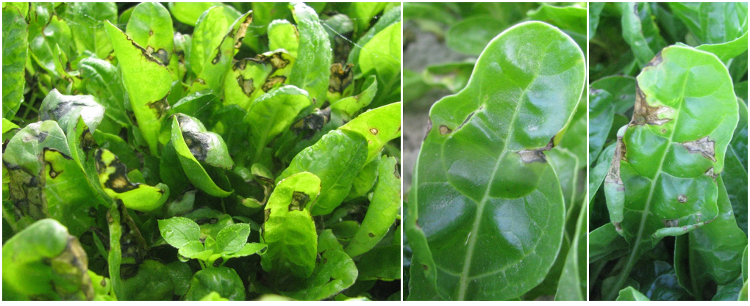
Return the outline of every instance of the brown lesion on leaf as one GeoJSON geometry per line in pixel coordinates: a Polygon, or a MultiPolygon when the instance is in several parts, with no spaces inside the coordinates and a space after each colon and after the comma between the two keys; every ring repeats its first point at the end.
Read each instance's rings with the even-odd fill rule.
{"type": "Polygon", "coordinates": [[[519,154],[523,163],[531,163],[535,162],[546,163],[546,158],[543,152],[551,150],[554,146],[554,136],[546,146],[541,148],[529,150],[522,150],[515,153],[519,154]]]}
{"type": "Polygon", "coordinates": [[[154,111],[156,118],[161,118],[166,111],[170,108],[170,106],[167,100],[169,93],[167,93],[163,98],[152,102],[147,103],[146,106],[154,111]]]}
{"type": "Polygon", "coordinates": [[[32,174],[23,169],[19,165],[9,164],[3,161],[9,177],[10,181],[8,185],[9,191],[9,197],[14,206],[14,213],[16,221],[22,220],[23,217],[28,216],[35,220],[44,219],[47,215],[47,205],[45,196],[43,190],[46,181],[43,174],[44,168],[40,169],[40,173],[32,174]]]}
{"type": "Polygon", "coordinates": [[[234,48],[238,50],[241,46],[243,40],[246,35],[246,32],[249,25],[251,23],[253,19],[253,13],[251,12],[242,22],[238,28],[236,33],[230,32],[229,36],[234,38],[235,40],[234,48]]]}
{"type": "Polygon", "coordinates": [[[142,54],[146,59],[147,60],[155,63],[165,68],[166,68],[166,65],[159,60],[155,58],[152,54],[154,50],[153,47],[148,46],[147,48],[144,48],[130,38],[127,34],[123,33],[122,33],[126,38],[126,39],[130,41],[133,46],[140,50],[142,54]]]}
{"type": "Polygon", "coordinates": [[[196,82],[202,85],[206,85],[205,81],[204,80],[200,78],[196,78],[195,82],[196,82]]]}
{"type": "Polygon", "coordinates": [[[454,131],[453,130],[449,128],[445,125],[440,125],[439,130],[440,134],[443,135],[449,134],[454,131]]]}
{"type": "Polygon", "coordinates": [[[659,51],[651,61],[644,66],[644,68],[652,66],[656,66],[660,64],[663,61],[661,51],[659,51]]]}
{"type": "Polygon", "coordinates": [[[303,211],[308,203],[310,198],[309,195],[303,192],[298,191],[294,191],[291,202],[288,207],[288,211],[303,211]]]}
{"type": "Polygon", "coordinates": [[[79,142],[80,145],[84,152],[87,156],[86,157],[88,158],[88,154],[90,151],[99,147],[92,134],[89,129],[84,129],[84,130],[80,137],[79,142]]]}
{"type": "Polygon", "coordinates": [[[399,163],[395,163],[394,176],[398,179],[402,178],[401,177],[400,172],[400,167],[399,163]]]}
{"type": "Polygon", "coordinates": [[[302,135],[303,139],[309,139],[317,132],[322,130],[325,125],[330,121],[331,116],[331,112],[330,108],[325,108],[321,110],[317,109],[307,116],[298,120],[291,126],[291,130],[297,135],[302,135]]]}
{"type": "Polygon", "coordinates": [[[718,176],[714,171],[714,169],[715,168],[711,167],[703,174],[706,175],[714,179],[718,176]]]}
{"type": "Polygon", "coordinates": [[[220,51],[222,51],[219,49],[216,55],[212,60],[211,63],[215,65],[221,60],[221,57],[222,55],[220,51]]]}
{"type": "Polygon", "coordinates": [[[369,131],[372,135],[377,135],[378,133],[378,129],[376,128],[370,128],[369,131]]]}
{"type": "Polygon", "coordinates": [[[137,274],[139,265],[146,259],[147,255],[148,245],[139,230],[134,221],[130,216],[125,205],[123,205],[121,201],[117,208],[120,210],[122,233],[120,240],[123,260],[125,258],[132,258],[134,263],[127,263],[123,262],[121,266],[121,278],[126,279],[134,276],[137,274]]]}
{"type": "Polygon", "coordinates": [[[686,195],[682,194],[678,195],[677,199],[679,203],[686,203],[688,199],[686,195]]]}
{"type": "Polygon", "coordinates": [[[253,80],[252,78],[248,79],[245,79],[243,75],[240,74],[236,79],[240,88],[241,88],[243,92],[246,96],[250,97],[253,92],[255,89],[253,84],[253,80]]]}
{"type": "Polygon", "coordinates": [[[677,219],[663,219],[662,222],[663,220],[664,227],[669,228],[674,227],[678,227],[679,225],[679,220],[677,219]]]}
{"type": "Polygon", "coordinates": [[[627,157],[625,157],[627,149],[621,136],[618,136],[616,147],[610,167],[607,174],[605,178],[605,183],[615,184],[619,185],[618,188],[622,188],[624,191],[624,186],[620,174],[620,167],[621,161],[625,161],[627,157]]]}
{"type": "Polygon", "coordinates": [[[343,66],[339,63],[335,63],[331,65],[330,70],[331,74],[329,80],[329,86],[328,91],[334,93],[341,93],[352,83],[353,77],[353,73],[352,69],[354,65],[350,63],[343,66]]]}
{"type": "Polygon", "coordinates": [[[613,226],[614,225],[616,231],[618,232],[622,231],[622,229],[621,222],[613,222],[613,226]]]}
{"type": "Polygon", "coordinates": [[[700,153],[704,157],[716,163],[715,154],[715,143],[712,139],[711,141],[708,136],[707,136],[695,141],[680,143],[691,153],[700,153]]]}
{"type": "Polygon", "coordinates": [[[636,98],[633,115],[630,125],[642,125],[646,124],[653,125],[661,125],[672,120],[667,118],[658,118],[663,114],[667,114],[674,111],[670,108],[662,105],[654,107],[648,105],[647,98],[636,82],[636,98]]]}
{"type": "Polygon", "coordinates": [[[105,188],[111,189],[117,193],[123,193],[138,188],[140,184],[130,182],[127,176],[127,168],[123,163],[119,161],[119,158],[115,156],[113,161],[107,166],[102,160],[102,156],[103,150],[99,149],[96,153],[95,158],[98,173],[103,173],[107,167],[112,167],[115,169],[114,173],[110,173],[107,180],[104,184],[105,188]]]}
{"type": "Polygon", "coordinates": [[[85,251],[77,238],[69,235],[67,241],[65,248],[60,254],[52,258],[48,258],[44,261],[53,269],[53,273],[60,278],[52,283],[53,290],[60,294],[63,299],[73,300],[77,300],[84,296],[88,300],[94,299],[94,289],[88,271],[88,259],[85,251]],[[80,289],[80,291],[76,290],[59,290],[57,283],[64,283],[68,286],[80,289]]]}
{"type": "Polygon", "coordinates": [[[286,79],[286,76],[269,76],[264,84],[261,89],[265,92],[267,92],[271,90],[275,86],[278,84],[284,83],[286,79]]]}

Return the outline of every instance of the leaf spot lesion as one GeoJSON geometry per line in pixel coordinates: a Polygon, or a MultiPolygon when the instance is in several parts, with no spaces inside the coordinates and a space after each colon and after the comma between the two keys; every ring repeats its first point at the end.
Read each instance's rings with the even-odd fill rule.
{"type": "Polygon", "coordinates": [[[708,136],[707,136],[698,140],[682,143],[683,146],[691,153],[700,153],[704,157],[716,163],[715,152],[715,143],[712,139],[711,141],[708,136]]]}

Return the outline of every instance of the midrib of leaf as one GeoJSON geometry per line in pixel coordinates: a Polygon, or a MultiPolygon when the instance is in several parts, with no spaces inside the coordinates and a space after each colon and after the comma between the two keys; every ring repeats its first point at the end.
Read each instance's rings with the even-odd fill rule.
{"type": "MultiPolygon", "coordinates": [[[[496,173],[504,157],[508,151],[508,143],[514,131],[514,125],[519,113],[520,107],[523,103],[523,98],[529,90],[538,77],[542,65],[541,63],[534,75],[534,78],[521,93],[510,123],[508,132],[504,140],[504,147],[494,166],[492,173],[492,178],[488,183],[481,201],[477,206],[477,210],[470,234],[469,241],[462,271],[460,276],[459,287],[458,300],[464,300],[470,279],[469,275],[471,267],[473,254],[478,236],[478,231],[485,205],[489,198],[489,193],[496,173]]],[[[543,63],[549,49],[549,44],[540,62],[543,63]]]]}
{"type": "MultiPolygon", "coordinates": [[[[633,248],[629,255],[626,265],[616,283],[615,290],[609,292],[607,300],[614,300],[619,293],[619,289],[623,286],[629,275],[634,265],[636,260],[640,258],[639,250],[647,217],[650,213],[650,204],[651,206],[656,183],[659,177],[661,176],[664,162],[668,148],[664,150],[656,173],[651,181],[649,193],[644,209],[643,209],[638,231],[635,242],[632,246],[633,248]]],[[[685,102],[685,92],[688,78],[686,74],[684,78],[681,95],[682,102],[676,110],[677,115],[674,120],[674,125],[675,127],[670,133],[668,144],[672,144],[674,133],[677,127],[677,123],[680,117],[679,115],[682,106],[685,102]]]]}

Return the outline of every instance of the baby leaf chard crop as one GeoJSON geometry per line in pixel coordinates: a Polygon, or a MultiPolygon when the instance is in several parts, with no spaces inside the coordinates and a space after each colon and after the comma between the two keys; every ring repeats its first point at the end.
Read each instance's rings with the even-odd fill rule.
{"type": "Polygon", "coordinates": [[[590,295],[593,300],[739,300],[743,283],[742,268],[746,261],[742,257],[747,245],[747,164],[746,160],[747,124],[747,108],[744,93],[747,81],[747,3],[638,4],[622,3],[601,5],[591,16],[599,21],[592,39],[592,79],[590,97],[590,139],[589,154],[593,169],[589,181],[591,203],[589,268],[592,285],[590,295]]]}
{"type": "Polygon", "coordinates": [[[401,7],[395,4],[306,3],[3,3],[3,295],[6,300],[263,300],[280,298],[303,300],[400,299],[400,254],[395,251],[400,244],[400,70],[400,34],[401,7]],[[340,22],[356,20],[357,27],[339,27],[340,22]]]}

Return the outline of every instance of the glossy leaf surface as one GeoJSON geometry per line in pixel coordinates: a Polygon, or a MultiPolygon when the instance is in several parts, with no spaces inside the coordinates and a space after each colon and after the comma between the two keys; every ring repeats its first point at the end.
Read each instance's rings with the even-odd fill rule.
{"type": "Polygon", "coordinates": [[[415,170],[407,217],[406,230],[414,255],[412,259],[410,299],[491,300],[516,298],[540,283],[553,263],[562,242],[565,204],[557,177],[546,161],[543,151],[548,150],[552,139],[569,121],[583,90],[585,69],[582,52],[573,40],[559,30],[541,22],[526,22],[508,29],[493,40],[480,56],[468,85],[456,95],[444,98],[433,106],[430,113],[432,126],[423,145],[415,170]]]}
{"type": "MultiPolygon", "coordinates": [[[[695,229],[715,219],[719,212],[717,201],[720,191],[714,178],[723,171],[726,148],[737,122],[737,104],[732,91],[731,80],[724,65],[713,55],[685,47],[673,46],[661,51],[639,75],[635,108],[632,121],[618,132],[618,143],[610,169],[605,180],[605,190],[610,218],[615,228],[631,245],[631,253],[625,271],[629,271],[637,258],[650,249],[665,236],[678,236],[695,229]]],[[[623,286],[627,273],[622,273],[615,287],[623,286]]]]}
{"type": "Polygon", "coordinates": [[[16,8],[11,6],[7,7],[4,6],[2,10],[2,69],[3,73],[2,80],[2,92],[3,118],[13,118],[24,99],[23,95],[25,83],[24,71],[24,67],[26,63],[28,48],[27,49],[28,35],[27,33],[28,27],[21,12],[16,8]]]}
{"type": "Polygon", "coordinates": [[[293,85],[308,92],[312,102],[311,103],[317,107],[323,105],[328,90],[329,70],[332,60],[331,48],[328,36],[320,22],[317,13],[311,8],[303,3],[296,3],[290,6],[295,20],[297,24],[297,28],[299,35],[299,46],[297,59],[289,77],[289,84],[293,85]]]}

